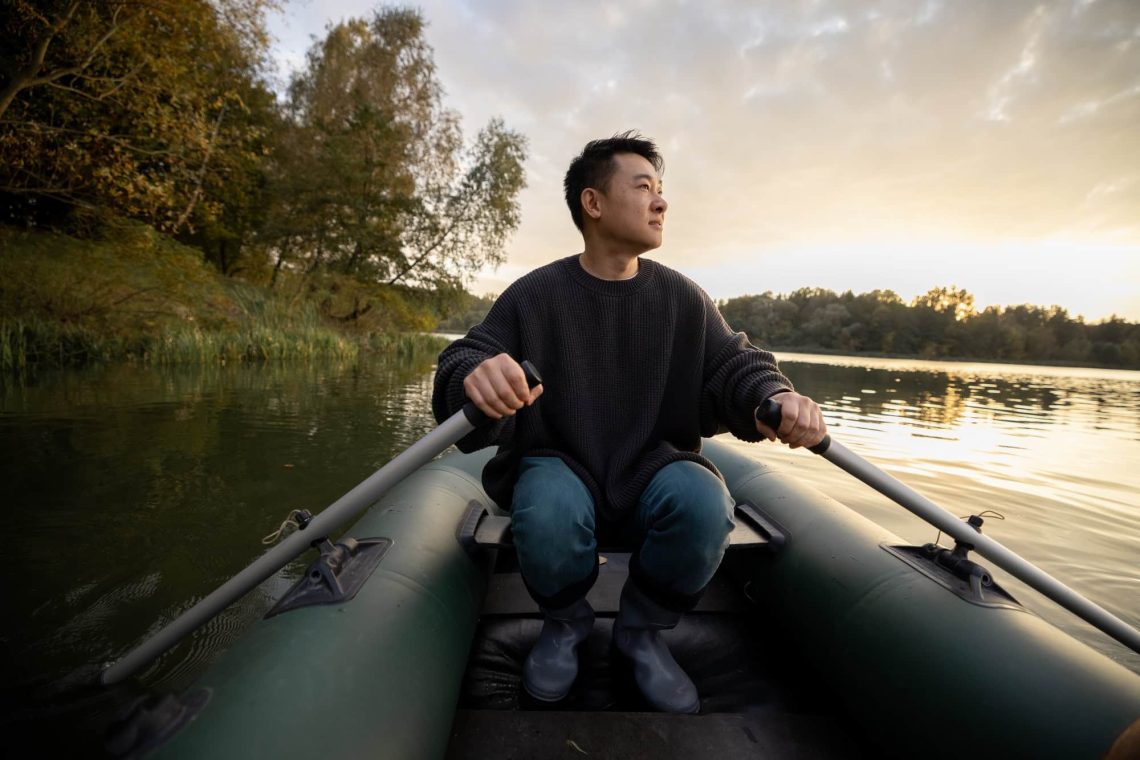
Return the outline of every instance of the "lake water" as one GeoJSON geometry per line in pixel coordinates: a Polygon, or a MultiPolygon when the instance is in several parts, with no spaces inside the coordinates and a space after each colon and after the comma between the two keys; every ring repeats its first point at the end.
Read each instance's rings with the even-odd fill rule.
{"type": "MultiPolygon", "coordinates": [[[[153,368],[125,366],[44,375],[28,385],[0,388],[0,473],[7,521],[3,552],[12,573],[4,594],[4,713],[15,728],[71,747],[97,741],[103,725],[136,694],[137,683],[106,691],[89,686],[97,670],[207,594],[264,551],[259,539],[273,531],[293,507],[319,511],[434,426],[429,409],[433,356],[387,363],[153,368]]],[[[800,390],[821,402],[835,438],[957,515],[992,511],[984,531],[1134,626],[1140,626],[1140,372],[781,354],[781,365],[800,390]]],[[[141,684],[152,689],[181,689],[269,606],[307,564],[303,559],[236,604],[142,674],[141,684]]],[[[792,472],[913,543],[931,542],[937,531],[820,458],[784,447],[737,443],[742,449],[792,472]]],[[[1038,614],[1138,673],[1140,657],[999,571],[996,578],[1038,614]]]]}

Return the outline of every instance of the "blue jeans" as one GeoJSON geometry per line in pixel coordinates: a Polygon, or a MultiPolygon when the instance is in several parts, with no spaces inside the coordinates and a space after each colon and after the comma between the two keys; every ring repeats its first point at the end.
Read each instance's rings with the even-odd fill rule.
{"type": "MultiPolygon", "coordinates": [[[[692,461],[678,461],[661,468],[649,483],[622,531],[634,550],[630,571],[636,583],[659,603],[675,609],[691,608],[719,566],[732,531],[734,502],[723,482],[707,468],[692,461]]],[[[597,577],[597,554],[595,506],[589,490],[561,459],[554,457],[524,457],[521,462],[512,505],[512,530],[521,572],[531,594],[541,605],[553,608],[567,606],[583,596],[597,577]]]]}

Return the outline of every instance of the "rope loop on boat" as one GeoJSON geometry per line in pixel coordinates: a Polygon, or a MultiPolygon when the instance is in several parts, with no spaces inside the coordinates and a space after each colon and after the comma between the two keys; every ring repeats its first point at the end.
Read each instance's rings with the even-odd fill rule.
{"type": "MultiPolygon", "coordinates": [[[[1004,520],[1006,519],[1004,515],[992,509],[986,509],[976,515],[979,517],[992,517],[999,520],[1004,520]]],[[[933,545],[938,546],[942,533],[939,529],[933,545]]],[[[971,515],[959,516],[959,520],[967,520],[971,515]]]]}
{"type": "Polygon", "coordinates": [[[306,523],[308,514],[306,510],[297,509],[293,509],[281,524],[277,530],[261,539],[264,545],[270,545],[275,543],[289,533],[301,527],[303,519],[306,523]]]}

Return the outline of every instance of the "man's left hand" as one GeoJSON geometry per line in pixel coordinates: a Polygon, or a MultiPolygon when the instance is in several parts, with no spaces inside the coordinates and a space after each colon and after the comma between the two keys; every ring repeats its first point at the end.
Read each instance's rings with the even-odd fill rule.
{"type": "Polygon", "coordinates": [[[781,408],[782,418],[779,428],[774,431],[757,420],[756,424],[757,430],[769,440],[773,441],[778,439],[793,448],[813,446],[821,441],[827,433],[827,427],[819,407],[812,399],[794,392],[788,391],[774,396],[772,400],[778,402],[781,408]]]}

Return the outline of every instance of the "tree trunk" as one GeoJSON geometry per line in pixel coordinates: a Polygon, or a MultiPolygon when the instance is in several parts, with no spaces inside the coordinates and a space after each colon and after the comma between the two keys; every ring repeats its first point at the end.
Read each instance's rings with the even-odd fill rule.
{"type": "Polygon", "coordinates": [[[271,290],[275,287],[279,273],[285,260],[289,245],[289,241],[287,239],[284,244],[278,249],[276,261],[273,270],[269,286],[271,290]]]}
{"type": "Polygon", "coordinates": [[[201,196],[204,180],[210,159],[219,134],[220,128],[227,105],[223,104],[216,119],[203,161],[196,178],[195,186],[188,205],[174,226],[172,233],[176,234],[188,220],[201,196]]]}

